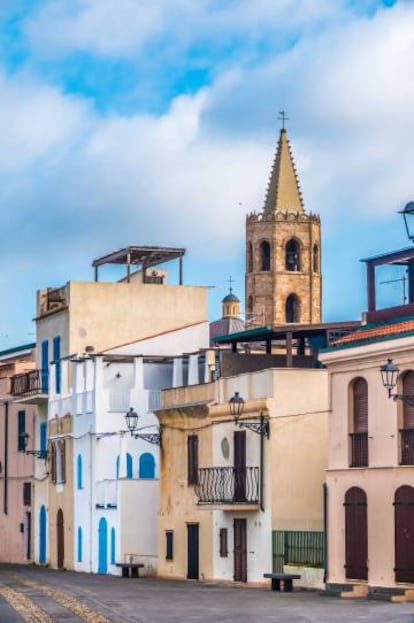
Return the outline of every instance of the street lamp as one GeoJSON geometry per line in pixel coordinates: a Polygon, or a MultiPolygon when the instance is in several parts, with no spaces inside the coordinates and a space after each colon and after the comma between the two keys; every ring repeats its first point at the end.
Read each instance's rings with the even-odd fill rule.
{"type": "MultiPolygon", "coordinates": [[[[130,431],[131,437],[134,437],[136,439],[140,438],[154,445],[161,446],[161,428],[156,432],[136,432],[138,424],[139,416],[134,410],[131,406],[129,410],[126,414],[125,418],[128,430],[130,431]]],[[[145,427],[138,430],[144,430],[149,427],[145,427]]]]}
{"type": "Polygon", "coordinates": [[[404,220],[408,238],[414,243],[414,201],[410,201],[399,213],[403,215],[404,220]]]}
{"type": "Polygon", "coordinates": [[[260,435],[269,439],[270,435],[270,430],[268,418],[263,415],[263,412],[260,412],[260,418],[259,422],[252,422],[244,420],[240,421],[240,417],[243,413],[245,401],[239,394],[239,392],[236,392],[229,400],[229,406],[230,412],[233,417],[235,422],[239,427],[248,429],[260,435]]]}
{"type": "Polygon", "coordinates": [[[24,449],[26,455],[33,455],[37,458],[46,460],[48,455],[48,451],[46,449],[42,450],[28,450],[26,449],[30,438],[30,435],[26,432],[25,431],[19,434],[22,440],[23,449],[24,449]]]}
{"type": "Polygon", "coordinates": [[[392,360],[393,359],[388,359],[386,363],[381,366],[380,369],[383,384],[385,388],[388,392],[388,397],[395,400],[399,399],[413,407],[414,405],[414,395],[393,393],[393,391],[397,385],[397,381],[400,371],[398,367],[392,360]]]}

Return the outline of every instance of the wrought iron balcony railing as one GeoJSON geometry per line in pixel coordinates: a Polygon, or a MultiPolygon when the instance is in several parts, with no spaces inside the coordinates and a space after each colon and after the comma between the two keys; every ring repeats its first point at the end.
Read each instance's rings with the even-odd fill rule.
{"type": "Polygon", "coordinates": [[[359,432],[350,434],[351,450],[351,458],[350,467],[368,467],[368,432],[359,432]]]}
{"type": "Polygon", "coordinates": [[[414,429],[401,429],[400,432],[401,461],[401,465],[414,465],[414,429]]]}
{"type": "Polygon", "coordinates": [[[12,396],[17,397],[31,396],[37,394],[47,394],[48,390],[48,370],[32,370],[32,371],[11,377],[11,392],[12,396]]]}
{"type": "Polygon", "coordinates": [[[198,482],[195,489],[199,504],[237,504],[242,503],[259,504],[259,499],[260,473],[259,467],[248,467],[244,468],[226,467],[211,467],[198,469],[198,482]]]}

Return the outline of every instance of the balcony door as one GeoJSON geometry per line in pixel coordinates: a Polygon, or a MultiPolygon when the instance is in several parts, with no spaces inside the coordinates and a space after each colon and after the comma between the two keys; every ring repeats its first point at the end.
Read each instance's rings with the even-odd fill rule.
{"type": "Polygon", "coordinates": [[[344,505],[345,509],[345,577],[348,579],[357,579],[366,580],[368,577],[368,569],[367,565],[368,553],[367,503],[367,497],[365,491],[357,487],[352,487],[346,492],[344,505]]]}
{"type": "Polygon", "coordinates": [[[235,431],[234,434],[234,502],[246,502],[246,431],[235,431]]]}
{"type": "Polygon", "coordinates": [[[246,519],[234,519],[234,581],[247,582],[247,540],[246,519]]]}
{"type": "Polygon", "coordinates": [[[199,579],[199,524],[187,524],[187,579],[199,579]]]}

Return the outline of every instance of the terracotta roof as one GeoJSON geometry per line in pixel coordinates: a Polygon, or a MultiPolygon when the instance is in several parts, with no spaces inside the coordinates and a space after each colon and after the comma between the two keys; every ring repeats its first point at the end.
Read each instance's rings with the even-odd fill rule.
{"type": "Polygon", "coordinates": [[[348,334],[332,343],[333,346],[339,346],[363,341],[374,340],[380,338],[386,338],[412,332],[414,332],[414,318],[410,318],[390,323],[365,327],[348,334]]]}

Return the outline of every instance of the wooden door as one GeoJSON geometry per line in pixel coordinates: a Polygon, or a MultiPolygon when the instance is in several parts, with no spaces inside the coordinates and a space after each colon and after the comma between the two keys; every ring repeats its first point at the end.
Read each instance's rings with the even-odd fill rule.
{"type": "Polygon", "coordinates": [[[396,582],[414,582],[414,487],[405,485],[398,488],[395,494],[394,504],[395,510],[395,578],[396,582]]]}
{"type": "Polygon", "coordinates": [[[247,582],[247,540],[246,519],[234,519],[234,581],[247,582]]]}
{"type": "Polygon", "coordinates": [[[31,512],[27,511],[25,515],[25,555],[27,560],[31,560],[31,543],[32,535],[31,516],[31,512]]]}
{"type": "Polygon", "coordinates": [[[365,492],[361,489],[357,487],[353,487],[346,492],[344,505],[345,507],[345,575],[347,579],[357,579],[366,580],[368,577],[368,570],[367,566],[368,552],[367,510],[367,500],[365,492]]]}
{"type": "Polygon", "coordinates": [[[64,519],[63,512],[60,508],[57,513],[57,567],[61,570],[64,566],[64,519]]]}
{"type": "Polygon", "coordinates": [[[199,524],[187,524],[187,579],[199,579],[199,524]]]}
{"type": "Polygon", "coordinates": [[[236,431],[234,434],[234,501],[244,502],[246,499],[246,431],[236,431]]]}
{"type": "Polygon", "coordinates": [[[43,504],[40,509],[39,516],[39,564],[46,564],[46,525],[47,523],[46,510],[43,504]]]}

